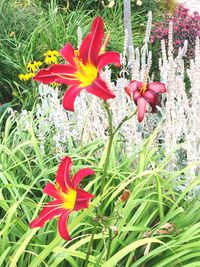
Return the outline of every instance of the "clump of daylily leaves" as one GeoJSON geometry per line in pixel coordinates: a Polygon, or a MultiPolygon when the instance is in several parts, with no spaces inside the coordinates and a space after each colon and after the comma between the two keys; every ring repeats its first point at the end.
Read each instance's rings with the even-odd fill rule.
{"type": "MultiPolygon", "coordinates": [[[[113,64],[119,68],[120,66],[120,53],[112,51],[105,51],[109,38],[108,34],[104,41],[104,23],[102,17],[96,17],[92,24],[91,30],[82,42],[78,51],[68,42],[60,51],[60,55],[66,60],[66,64],[52,64],[49,68],[40,70],[32,79],[46,84],[57,83],[69,86],[64,95],[63,100],[63,108],[69,111],[74,111],[74,103],[78,94],[83,90],[102,99],[102,103],[108,115],[109,121],[109,139],[106,157],[102,173],[101,186],[100,194],[103,195],[106,182],[107,169],[114,136],[124,122],[136,115],[134,113],[129,117],[126,116],[115,130],[112,124],[112,113],[106,100],[115,98],[115,94],[111,90],[106,82],[101,76],[102,69],[109,64],[113,64]]],[[[70,236],[67,230],[66,225],[69,215],[73,211],[88,208],[90,200],[95,196],[77,187],[83,178],[89,175],[95,175],[95,172],[89,168],[84,168],[80,170],[70,179],[70,171],[72,164],[70,157],[65,157],[61,162],[58,168],[55,185],[50,183],[45,186],[43,192],[56,199],[45,205],[38,218],[34,219],[30,225],[31,228],[38,227],[43,227],[46,221],[51,220],[54,216],[59,216],[58,225],[59,232],[62,238],[69,240],[70,236]]],[[[149,103],[152,109],[152,112],[156,112],[156,106],[159,100],[159,94],[166,93],[166,88],[164,84],[159,82],[155,82],[147,83],[147,76],[144,81],[131,81],[129,85],[125,88],[125,92],[131,97],[137,106],[137,112],[139,123],[143,120],[144,116],[147,111],[147,104],[149,103]]],[[[125,191],[119,199],[125,202],[132,192],[125,191]]]]}

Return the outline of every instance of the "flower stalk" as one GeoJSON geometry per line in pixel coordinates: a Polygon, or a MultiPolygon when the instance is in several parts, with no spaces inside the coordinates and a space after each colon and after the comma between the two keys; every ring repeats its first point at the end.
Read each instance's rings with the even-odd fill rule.
{"type": "Polygon", "coordinates": [[[85,262],[84,267],[87,267],[89,259],[89,256],[92,249],[93,244],[94,236],[96,232],[96,230],[97,224],[95,224],[92,232],[90,241],[88,245],[88,250],[87,251],[86,258],[85,262]]]}
{"type": "Polygon", "coordinates": [[[101,186],[101,195],[103,195],[106,179],[107,171],[109,163],[110,154],[112,146],[113,138],[114,138],[113,129],[112,114],[110,108],[109,110],[109,105],[105,100],[104,105],[104,107],[106,111],[108,116],[109,132],[109,138],[107,151],[106,156],[105,162],[103,170],[101,186]]]}
{"type": "Polygon", "coordinates": [[[106,182],[106,177],[109,164],[110,155],[112,147],[113,140],[115,135],[125,122],[131,119],[136,113],[136,111],[132,114],[129,116],[125,116],[116,128],[115,130],[113,127],[112,113],[109,107],[109,105],[105,100],[104,105],[104,107],[107,113],[108,117],[109,136],[108,146],[106,155],[105,162],[102,175],[101,190],[101,195],[103,195],[104,189],[106,182]]]}
{"type": "Polygon", "coordinates": [[[109,236],[108,243],[108,247],[107,251],[106,260],[108,260],[110,256],[111,245],[112,241],[112,229],[109,228],[108,231],[109,229],[109,236]]]}

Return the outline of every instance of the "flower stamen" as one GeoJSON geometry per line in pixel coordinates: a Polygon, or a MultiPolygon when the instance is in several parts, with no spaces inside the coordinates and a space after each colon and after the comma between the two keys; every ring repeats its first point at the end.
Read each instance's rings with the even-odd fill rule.
{"type": "Polygon", "coordinates": [[[148,83],[144,82],[139,90],[141,94],[144,94],[147,90],[147,84],[148,83]]]}

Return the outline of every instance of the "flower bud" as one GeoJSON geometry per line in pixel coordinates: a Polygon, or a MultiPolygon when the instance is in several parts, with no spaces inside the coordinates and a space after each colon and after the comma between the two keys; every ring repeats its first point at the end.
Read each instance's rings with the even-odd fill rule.
{"type": "Polygon", "coordinates": [[[113,225],[113,226],[110,227],[110,228],[112,232],[115,236],[118,235],[118,228],[117,227],[113,225]]]}
{"type": "Polygon", "coordinates": [[[126,202],[130,196],[131,192],[129,189],[124,189],[124,190],[121,196],[120,195],[120,199],[122,202],[126,202]]]}

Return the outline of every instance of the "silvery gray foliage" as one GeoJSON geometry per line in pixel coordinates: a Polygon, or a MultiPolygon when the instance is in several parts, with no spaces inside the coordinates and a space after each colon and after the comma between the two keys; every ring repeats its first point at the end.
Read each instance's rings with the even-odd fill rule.
{"type": "MultiPolygon", "coordinates": [[[[195,55],[195,59],[190,61],[190,67],[187,71],[187,73],[191,83],[191,86],[190,91],[191,97],[189,100],[188,110],[187,115],[187,125],[186,144],[187,158],[188,164],[190,164],[196,161],[200,161],[200,114],[199,110],[200,104],[200,41],[198,36],[196,40],[195,55]]],[[[198,173],[200,165],[199,163],[198,166],[193,168],[191,171],[191,175],[194,174],[198,174],[198,173]]]]}
{"type": "MultiPolygon", "coordinates": [[[[168,53],[164,41],[161,42],[162,54],[162,58],[160,61],[160,67],[161,81],[165,82],[168,91],[163,112],[165,118],[163,130],[163,134],[165,141],[165,149],[166,153],[170,153],[177,145],[183,142],[184,143],[183,147],[186,152],[186,163],[189,165],[200,160],[200,118],[198,108],[200,104],[200,49],[199,38],[196,39],[195,59],[191,60],[189,69],[186,71],[184,64],[184,59],[187,49],[187,41],[185,41],[183,48],[180,48],[178,56],[174,58],[173,54],[172,37],[173,33],[171,28],[168,47],[168,53]],[[190,80],[191,86],[189,96],[186,93],[185,77],[186,73],[190,80]]],[[[197,166],[188,171],[188,181],[192,180],[193,175],[197,174],[198,166],[197,166]]],[[[178,163],[176,158],[174,158],[174,168],[177,162],[178,163]]]]}
{"type": "Polygon", "coordinates": [[[77,47],[79,50],[82,42],[83,37],[82,39],[82,31],[80,26],[78,26],[77,33],[78,40],[76,41],[78,41],[78,45],[77,47]]]}
{"type": "Polygon", "coordinates": [[[129,47],[129,53],[131,56],[129,59],[128,65],[130,70],[131,70],[131,80],[136,80],[144,82],[151,78],[149,78],[149,73],[151,68],[152,60],[152,53],[148,48],[149,38],[151,30],[152,22],[152,12],[148,12],[148,19],[146,32],[143,45],[141,49],[132,47],[129,47]]]}
{"type": "Polygon", "coordinates": [[[132,33],[131,16],[131,0],[125,0],[123,1],[124,11],[124,21],[125,35],[127,35],[126,45],[128,48],[133,46],[133,38],[132,33]]]}
{"type": "MultiPolygon", "coordinates": [[[[163,98],[163,104],[162,114],[164,118],[162,135],[164,140],[164,146],[166,154],[170,154],[177,146],[179,144],[183,142],[187,133],[188,127],[187,123],[188,101],[189,101],[186,92],[186,88],[184,80],[185,75],[184,56],[187,50],[187,42],[185,42],[183,48],[180,48],[178,56],[175,59],[173,52],[173,25],[170,21],[169,26],[169,34],[168,47],[166,48],[164,41],[161,41],[161,47],[162,55],[159,64],[161,81],[165,83],[167,88],[167,94],[163,98]]],[[[172,155],[172,159],[168,166],[169,170],[177,169],[180,164],[179,160],[174,152],[172,155]]]]}
{"type": "Polygon", "coordinates": [[[70,129],[70,121],[68,115],[62,107],[58,89],[56,88],[52,88],[46,85],[40,84],[39,86],[39,90],[40,104],[37,105],[36,115],[38,122],[37,128],[36,129],[36,133],[40,142],[40,150],[44,153],[45,144],[45,140],[49,140],[48,136],[52,136],[53,144],[55,147],[56,154],[59,158],[60,152],[66,152],[67,141],[71,134],[70,129]]]}
{"type": "Polygon", "coordinates": [[[77,98],[75,102],[75,110],[74,114],[71,115],[74,122],[79,124],[75,125],[74,125],[76,129],[77,134],[76,138],[77,142],[80,141],[85,144],[91,141],[96,139],[105,140],[107,137],[107,128],[108,126],[106,114],[101,104],[102,101],[96,97],[93,96],[84,91],[77,98]]]}
{"type": "Polygon", "coordinates": [[[167,97],[166,97],[164,110],[165,116],[164,129],[165,149],[167,154],[176,146],[183,137],[187,126],[186,121],[187,121],[186,114],[188,106],[188,100],[185,89],[184,76],[185,69],[184,68],[184,62],[181,56],[174,58],[173,53],[173,49],[172,40],[173,38],[172,25],[170,22],[169,29],[169,38],[168,49],[166,49],[164,41],[161,42],[162,53],[162,57],[160,61],[160,70],[161,80],[166,84],[167,90],[167,97]]]}

